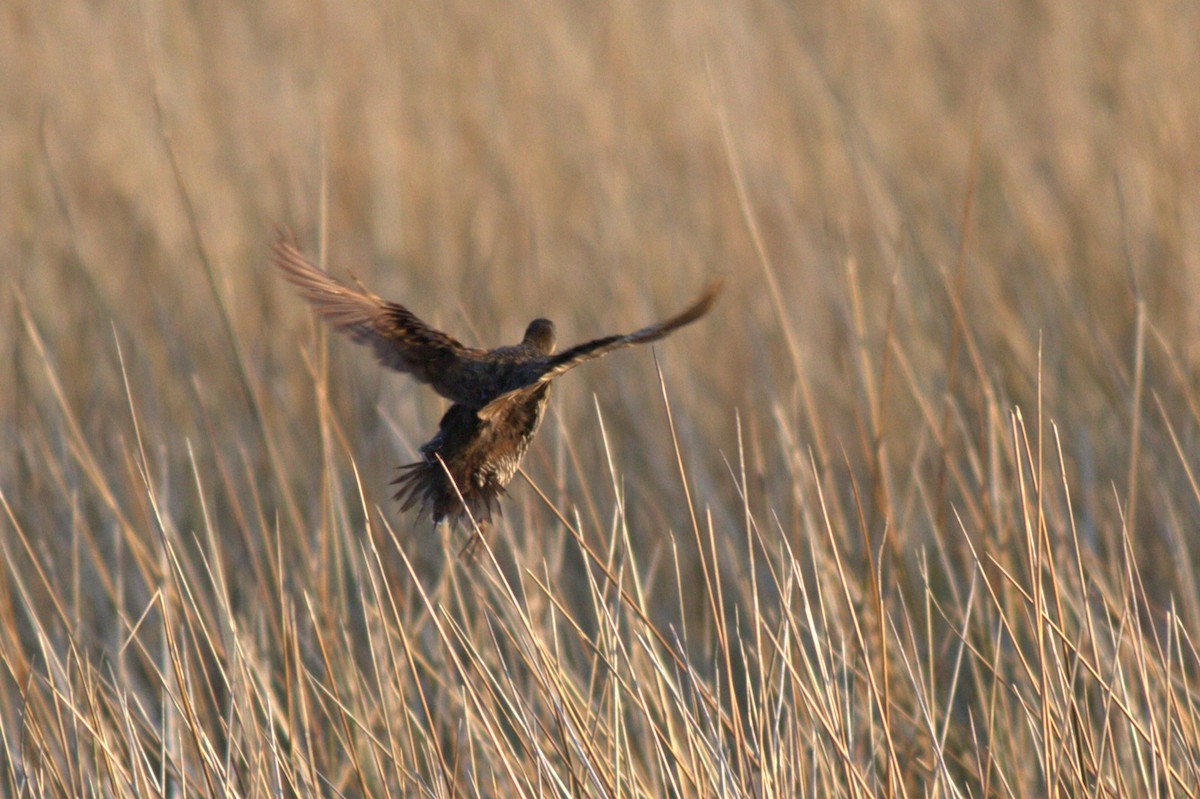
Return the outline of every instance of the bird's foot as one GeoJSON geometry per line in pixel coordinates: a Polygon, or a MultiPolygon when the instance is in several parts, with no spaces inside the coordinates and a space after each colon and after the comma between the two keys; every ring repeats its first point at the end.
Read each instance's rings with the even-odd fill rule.
{"type": "Polygon", "coordinates": [[[478,553],[480,544],[484,541],[484,526],[482,524],[469,532],[467,540],[460,550],[458,556],[462,560],[467,563],[473,563],[475,558],[478,553]]]}

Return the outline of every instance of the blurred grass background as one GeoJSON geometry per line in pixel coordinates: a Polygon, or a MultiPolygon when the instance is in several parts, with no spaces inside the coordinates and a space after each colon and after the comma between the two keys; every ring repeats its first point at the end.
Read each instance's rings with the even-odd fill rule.
{"type": "MultiPolygon", "coordinates": [[[[264,680],[286,694],[320,630],[346,636],[348,664],[370,659],[366,540],[380,540],[379,576],[405,598],[391,632],[425,613],[410,575],[448,592],[462,569],[438,535],[397,512],[386,483],[434,429],[442,401],[338,337],[327,338],[266,260],[278,224],[294,228],[303,248],[473,345],[515,342],[531,317],[553,317],[563,342],[636,327],[678,307],[714,272],[729,278],[715,313],[654,349],[630,351],[578,370],[557,384],[550,415],[525,464],[531,478],[599,553],[625,536],[632,578],[652,582],[673,570],[694,591],[652,592],[639,605],[664,630],[691,626],[700,682],[715,687],[745,669],[703,659],[723,641],[713,579],[744,584],[758,560],[821,576],[824,545],[846,557],[855,578],[847,617],[880,624],[869,586],[882,585],[884,603],[951,597],[973,625],[964,597],[985,572],[1000,582],[997,618],[1020,624],[1011,583],[1031,528],[1060,531],[1078,544],[1080,619],[1101,582],[1127,602],[1130,615],[1096,612],[1192,638],[1200,631],[1194,569],[1200,501],[1191,472],[1200,451],[1200,262],[1200,4],[1159,0],[1144,3],[816,2],[407,3],[270,0],[255,5],[7,1],[0,9],[0,352],[0,482],[5,569],[0,570],[0,712],[10,790],[69,794],[91,769],[66,741],[142,741],[163,774],[208,756],[174,752],[166,719],[181,700],[152,664],[171,657],[225,674],[187,725],[243,755],[225,719],[241,688],[221,667],[237,648],[172,640],[169,607],[281,659],[264,680]],[[146,714],[127,732],[28,733],[94,692],[146,714]],[[691,538],[693,508],[716,542],[708,557],[691,538]],[[758,555],[746,553],[747,524],[766,538],[758,555]]],[[[551,508],[518,479],[494,546],[507,581],[552,564],[564,607],[586,608],[606,592],[551,508]]],[[[836,752],[871,776],[840,781],[796,751],[795,784],[882,794],[943,779],[973,795],[1030,795],[969,763],[942,772],[934,755],[881,767],[871,746],[836,752]]],[[[1189,644],[1141,710],[1166,750],[1192,763],[1200,737],[1169,719],[1190,707],[1197,666],[1189,644]]],[[[324,754],[311,748],[274,791],[383,791],[323,769],[356,748],[348,727],[324,754]]],[[[441,769],[472,776],[440,783],[410,762],[407,771],[378,766],[379,787],[491,795],[482,765],[441,769]]],[[[648,796],[772,792],[742,768],[737,781],[664,787],[645,775],[621,790],[648,796]]],[[[1192,779],[1095,777],[1125,765],[1116,755],[1088,779],[1098,795],[1138,795],[1137,785],[1182,791],[1192,779]]],[[[907,616],[930,640],[929,667],[955,675],[953,626],[907,616]]],[[[1046,792],[1068,786],[1018,757],[1036,743],[1012,742],[1011,785],[1046,792]]],[[[943,706],[961,751],[971,750],[976,706],[958,696],[943,706]]],[[[473,599],[457,595],[471,642],[488,633],[473,599]]],[[[267,791],[254,765],[234,766],[239,792],[267,791]]],[[[143,792],[112,772],[98,796],[143,792]]],[[[787,603],[782,582],[761,601],[787,603]]],[[[342,704],[368,712],[368,693],[342,704]]],[[[527,784],[500,770],[504,790],[527,784]]]]}

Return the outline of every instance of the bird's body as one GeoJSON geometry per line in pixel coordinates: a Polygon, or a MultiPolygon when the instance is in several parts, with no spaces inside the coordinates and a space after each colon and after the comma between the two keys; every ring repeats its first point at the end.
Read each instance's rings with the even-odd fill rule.
{"type": "Polygon", "coordinates": [[[554,325],[544,318],[531,321],[520,344],[487,350],[465,346],[453,338],[428,326],[403,306],[383,300],[362,288],[342,283],[308,261],[290,242],[280,239],[273,251],[273,260],[325,320],[360,343],[371,345],[382,364],[426,383],[453,403],[441,419],[438,433],[420,448],[421,460],[401,467],[396,497],[406,510],[417,505],[437,523],[445,519],[457,522],[465,513],[481,525],[499,513],[499,502],[541,422],[549,397],[551,380],[579,364],[624,346],[654,341],[706,314],[716,298],[720,285],[712,282],[695,302],[678,315],[630,334],[609,336],[580,344],[555,355],[554,325]]]}
{"type": "Polygon", "coordinates": [[[403,511],[417,505],[428,511],[435,522],[445,518],[457,520],[466,510],[476,522],[488,521],[500,512],[499,499],[504,493],[541,422],[550,393],[550,387],[547,382],[521,401],[505,404],[503,418],[485,423],[470,406],[453,404],[443,416],[437,434],[420,449],[422,460],[400,467],[401,475],[393,482],[398,488],[395,498],[402,501],[403,511]]]}

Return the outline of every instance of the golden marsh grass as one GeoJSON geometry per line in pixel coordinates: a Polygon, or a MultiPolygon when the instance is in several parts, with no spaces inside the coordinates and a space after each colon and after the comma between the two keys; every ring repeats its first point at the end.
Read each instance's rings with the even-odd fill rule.
{"type": "Polygon", "coordinates": [[[0,12],[0,471],[0,794],[15,796],[757,796],[1185,797],[1200,793],[1197,552],[1200,548],[1200,261],[1200,5],[1189,3],[674,2],[550,3],[105,3],[9,1],[0,12]],[[654,347],[623,352],[564,376],[487,549],[468,564],[454,558],[459,541],[398,512],[386,484],[436,425],[442,401],[321,326],[267,262],[277,224],[292,226],[306,250],[473,345],[517,341],[530,318],[551,316],[563,341],[634,328],[674,308],[715,272],[727,286],[711,316],[654,347]]]}

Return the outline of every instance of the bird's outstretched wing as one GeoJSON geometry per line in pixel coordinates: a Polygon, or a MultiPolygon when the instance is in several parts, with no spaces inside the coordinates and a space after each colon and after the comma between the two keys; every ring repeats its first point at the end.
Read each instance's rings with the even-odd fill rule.
{"type": "Polygon", "coordinates": [[[483,351],[466,347],[452,337],[429,326],[401,305],[385,301],[361,287],[354,288],[334,278],[310,262],[284,237],[273,246],[272,258],[287,280],[295,285],[323,319],[358,343],[370,345],[382,364],[431,385],[440,395],[457,402],[471,400],[463,363],[481,357],[483,351]]]}
{"type": "Polygon", "coordinates": [[[511,403],[520,402],[525,395],[584,362],[624,347],[656,341],[676,330],[697,320],[706,314],[715,302],[723,286],[723,279],[717,278],[706,285],[700,295],[683,311],[667,319],[631,333],[607,336],[577,345],[547,359],[544,369],[532,376],[527,384],[505,393],[483,407],[478,413],[480,418],[486,420],[501,413],[511,403]]]}

